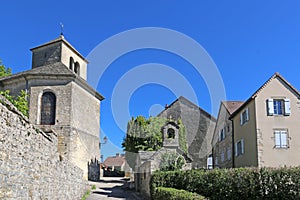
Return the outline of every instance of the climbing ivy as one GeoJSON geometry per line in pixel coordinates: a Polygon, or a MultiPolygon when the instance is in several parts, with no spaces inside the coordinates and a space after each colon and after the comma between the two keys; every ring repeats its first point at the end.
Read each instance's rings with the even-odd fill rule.
{"type": "MultiPolygon", "coordinates": [[[[125,152],[125,157],[131,168],[134,168],[134,163],[135,165],[136,158],[138,151],[156,151],[162,148],[163,145],[162,128],[168,121],[174,121],[171,119],[156,117],[151,117],[147,119],[142,116],[137,116],[136,118],[132,117],[132,119],[128,122],[127,127],[127,132],[126,136],[123,141],[122,146],[125,152]]],[[[181,149],[187,154],[187,148],[185,128],[181,120],[178,120],[179,130],[179,144],[181,149]]]]}
{"type": "Polygon", "coordinates": [[[161,158],[160,167],[160,171],[171,171],[183,169],[182,168],[185,163],[185,159],[182,156],[175,152],[165,152],[167,153],[162,154],[161,158]]]}
{"type": "Polygon", "coordinates": [[[186,131],[185,127],[179,118],[178,123],[180,128],[179,129],[179,145],[182,151],[186,154],[188,153],[187,143],[186,136],[186,131]]]}
{"type": "Polygon", "coordinates": [[[17,109],[23,113],[23,115],[27,116],[28,118],[28,110],[29,112],[28,102],[27,97],[28,99],[28,94],[23,90],[22,89],[17,97],[12,97],[14,96],[10,95],[10,91],[8,90],[4,90],[6,91],[0,91],[0,94],[3,96],[13,104],[17,109]]]}

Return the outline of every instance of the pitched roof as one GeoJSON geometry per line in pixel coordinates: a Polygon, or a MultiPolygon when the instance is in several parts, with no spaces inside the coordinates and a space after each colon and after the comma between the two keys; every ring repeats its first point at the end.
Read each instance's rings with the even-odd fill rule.
{"type": "Polygon", "coordinates": [[[230,115],[236,111],[236,109],[237,109],[245,102],[241,101],[224,101],[222,102],[225,108],[226,108],[230,115]]]}
{"type": "Polygon", "coordinates": [[[32,51],[33,51],[39,48],[50,45],[56,43],[62,42],[63,43],[69,47],[71,49],[80,57],[85,61],[88,62],[85,58],[85,57],[80,54],[69,42],[65,39],[63,35],[60,35],[59,37],[55,39],[45,43],[36,47],[29,49],[32,51]]]}
{"type": "Polygon", "coordinates": [[[0,78],[0,84],[2,82],[14,80],[21,78],[34,77],[39,77],[48,76],[46,77],[53,76],[61,76],[65,78],[68,77],[69,79],[74,81],[96,97],[100,100],[104,99],[105,98],[90,86],[88,84],[85,80],[78,75],[73,72],[67,67],[63,64],[59,62],[58,62],[56,63],[55,63],[39,67],[33,69],[18,73],[8,76],[0,78]]]}
{"type": "Polygon", "coordinates": [[[230,117],[231,120],[240,110],[241,110],[251,101],[256,98],[259,93],[273,80],[276,78],[278,78],[283,82],[293,91],[298,95],[300,96],[300,94],[298,90],[294,87],[284,78],[277,72],[269,78],[260,88],[253,93],[249,99],[242,104],[239,108],[234,111],[230,117]]]}
{"type": "MultiPolygon", "coordinates": [[[[206,111],[201,108],[186,98],[182,96],[181,96],[165,108],[168,109],[170,107],[172,107],[176,102],[180,102],[185,103],[192,107],[196,109],[199,109],[201,113],[202,114],[214,121],[216,121],[215,117],[214,117],[206,111]]],[[[165,111],[163,110],[162,112],[157,115],[158,116],[159,116],[165,111]]]]}
{"type": "Polygon", "coordinates": [[[123,166],[121,165],[125,164],[125,157],[123,156],[114,156],[106,158],[105,162],[104,160],[104,165],[109,167],[112,166],[123,166]]]}

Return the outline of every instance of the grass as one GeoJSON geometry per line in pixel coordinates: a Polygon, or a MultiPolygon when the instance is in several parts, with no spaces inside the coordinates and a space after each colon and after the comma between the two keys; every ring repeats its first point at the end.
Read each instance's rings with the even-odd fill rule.
{"type": "Polygon", "coordinates": [[[90,190],[87,190],[86,192],[81,199],[82,200],[86,200],[87,198],[90,194],[90,190]]]}
{"type": "Polygon", "coordinates": [[[96,185],[92,185],[92,188],[90,189],[95,190],[96,189],[96,185]]]}

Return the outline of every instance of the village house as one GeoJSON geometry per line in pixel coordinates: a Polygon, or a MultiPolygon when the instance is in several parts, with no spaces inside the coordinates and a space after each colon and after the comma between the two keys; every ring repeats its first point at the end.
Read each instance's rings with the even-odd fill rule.
{"type": "MultiPolygon", "coordinates": [[[[300,151],[300,137],[299,133],[300,115],[300,95],[298,91],[278,73],[276,73],[264,84],[246,101],[231,114],[230,112],[220,111],[226,114],[226,116],[219,115],[219,124],[229,123],[228,116],[230,114],[229,118],[232,122],[232,139],[223,135],[222,128],[217,127],[215,130],[215,135],[213,143],[215,153],[214,166],[227,167],[231,165],[221,164],[220,159],[225,160],[226,151],[222,143],[226,146],[231,146],[234,151],[232,155],[232,167],[272,167],[295,166],[300,166],[300,161],[298,154],[300,151]],[[218,153],[218,147],[224,155],[218,153]],[[231,139],[231,145],[229,144],[231,139]]],[[[224,110],[222,106],[227,107],[223,104],[219,110],[224,110]]]]}
{"type": "Polygon", "coordinates": [[[116,153],[116,155],[115,156],[111,156],[107,157],[103,163],[104,172],[104,176],[124,176],[125,174],[125,170],[128,171],[128,166],[125,159],[125,155],[124,154],[116,153]]]}
{"type": "Polygon", "coordinates": [[[234,161],[233,154],[233,149],[234,147],[232,141],[232,134],[233,130],[232,121],[229,119],[232,113],[237,109],[244,103],[241,101],[222,101],[220,105],[217,121],[212,141],[212,145],[213,149],[212,148],[213,160],[213,168],[232,168],[233,166],[233,159],[234,161]]]}

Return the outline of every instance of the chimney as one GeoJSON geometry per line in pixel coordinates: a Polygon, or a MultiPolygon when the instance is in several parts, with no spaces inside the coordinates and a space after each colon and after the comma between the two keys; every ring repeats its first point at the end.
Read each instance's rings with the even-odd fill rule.
{"type": "Polygon", "coordinates": [[[116,157],[120,157],[120,154],[118,153],[116,153],[116,157]]]}

